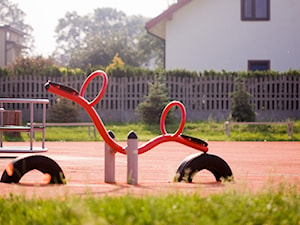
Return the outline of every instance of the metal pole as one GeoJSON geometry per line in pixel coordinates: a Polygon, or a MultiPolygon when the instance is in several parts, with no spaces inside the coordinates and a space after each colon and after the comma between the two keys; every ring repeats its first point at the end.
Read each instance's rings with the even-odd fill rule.
{"type": "MultiPolygon", "coordinates": [[[[0,126],[3,126],[3,114],[4,110],[3,105],[4,104],[0,103],[0,126]]],[[[3,141],[2,140],[3,136],[3,132],[1,130],[0,132],[0,147],[3,147],[3,141]]]]}
{"type": "Polygon", "coordinates": [[[43,126],[42,133],[42,147],[44,150],[45,146],[45,137],[46,121],[46,105],[47,104],[43,103],[43,119],[42,123],[43,121],[42,128],[43,126]]]}
{"type": "Polygon", "coordinates": [[[30,150],[33,150],[33,137],[34,133],[33,120],[33,104],[31,101],[30,106],[30,150]]]}
{"type": "Polygon", "coordinates": [[[231,122],[227,121],[225,123],[225,131],[228,138],[230,135],[230,123],[231,122]]]}
{"type": "Polygon", "coordinates": [[[131,131],[128,135],[127,142],[126,155],[127,153],[127,183],[130,184],[134,185],[138,183],[138,138],[135,132],[131,131]]]}
{"type": "MultiPolygon", "coordinates": [[[[116,152],[111,148],[110,147],[106,142],[105,144],[105,171],[104,169],[105,175],[105,182],[108,183],[115,183],[115,156],[116,152]]],[[[115,135],[112,131],[108,131],[109,136],[114,139],[115,139],[115,135]]]]}

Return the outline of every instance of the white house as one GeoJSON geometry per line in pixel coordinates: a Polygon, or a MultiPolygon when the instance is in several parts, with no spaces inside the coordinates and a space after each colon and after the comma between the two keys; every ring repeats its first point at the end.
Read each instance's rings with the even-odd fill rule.
{"type": "Polygon", "coordinates": [[[220,71],[223,70],[229,71],[264,70],[269,69],[282,72],[291,69],[300,69],[300,0],[179,0],[173,5],[161,14],[151,20],[146,24],[146,28],[149,33],[165,40],[165,69],[183,69],[199,71],[210,70],[220,71]]]}

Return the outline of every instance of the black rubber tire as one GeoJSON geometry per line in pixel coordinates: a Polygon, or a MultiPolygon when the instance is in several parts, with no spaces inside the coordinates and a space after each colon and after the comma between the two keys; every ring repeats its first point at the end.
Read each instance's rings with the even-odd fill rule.
{"type": "Polygon", "coordinates": [[[65,184],[65,177],[63,172],[59,165],[53,160],[48,157],[41,155],[30,155],[32,156],[28,156],[17,158],[11,162],[12,167],[13,167],[10,176],[7,171],[8,170],[4,170],[4,171],[1,178],[1,182],[6,183],[19,183],[19,182],[23,175],[32,170],[37,170],[45,174],[47,174],[46,173],[51,175],[51,179],[49,183],[54,184],[65,184]]]}
{"type": "Polygon", "coordinates": [[[176,175],[174,180],[178,182],[184,181],[188,182],[192,182],[193,177],[200,171],[205,169],[211,172],[215,177],[216,181],[221,181],[221,178],[229,180],[232,178],[232,172],[228,164],[221,158],[215,155],[213,155],[205,153],[200,153],[189,156],[182,161],[176,172],[176,175]]]}

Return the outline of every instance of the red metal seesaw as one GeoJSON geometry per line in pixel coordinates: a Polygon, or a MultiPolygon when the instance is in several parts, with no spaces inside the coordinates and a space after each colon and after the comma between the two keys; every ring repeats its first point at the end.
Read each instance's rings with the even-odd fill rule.
{"type": "MultiPolygon", "coordinates": [[[[123,147],[110,137],[101,119],[93,107],[95,105],[99,102],[104,95],[107,87],[108,79],[106,73],[102,71],[98,70],[89,75],[82,85],[80,92],[72,88],[66,86],[62,84],[49,81],[45,84],[45,88],[50,92],[63,97],[71,100],[82,106],[87,112],[104,140],[114,151],[126,154],[125,147],[123,147]],[[90,102],[85,99],[84,94],[86,89],[91,81],[97,76],[101,76],[103,78],[102,87],[97,96],[90,102]]],[[[138,148],[138,155],[148,151],[154,147],[164,142],[173,141],[178,142],[201,151],[208,152],[207,143],[199,139],[193,138],[185,135],[181,135],[182,131],[183,131],[186,119],[186,111],[184,106],[181,102],[177,101],[171,101],[164,109],[160,121],[160,127],[162,135],[159,136],[149,141],[138,148]],[[166,117],[170,109],[176,106],[180,108],[181,114],[181,121],[178,130],[173,134],[168,134],[165,128],[165,123],[166,117]]]]}

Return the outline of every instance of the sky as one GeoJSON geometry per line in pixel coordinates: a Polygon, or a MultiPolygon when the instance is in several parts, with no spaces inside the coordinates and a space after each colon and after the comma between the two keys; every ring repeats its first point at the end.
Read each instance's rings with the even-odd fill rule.
{"type": "Polygon", "coordinates": [[[167,9],[169,5],[175,2],[174,0],[84,0],[82,1],[78,0],[11,0],[11,2],[16,3],[21,10],[26,14],[25,19],[25,23],[33,27],[33,34],[35,41],[35,50],[31,55],[43,55],[45,58],[51,55],[55,48],[55,28],[58,24],[58,20],[65,17],[66,12],[71,12],[75,11],[80,15],[86,15],[89,13],[93,13],[93,10],[97,8],[110,7],[122,11],[128,15],[141,15],[146,17],[153,18],[157,16],[167,9]]]}

